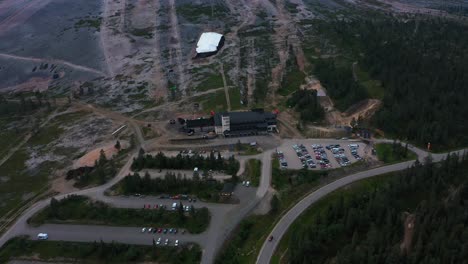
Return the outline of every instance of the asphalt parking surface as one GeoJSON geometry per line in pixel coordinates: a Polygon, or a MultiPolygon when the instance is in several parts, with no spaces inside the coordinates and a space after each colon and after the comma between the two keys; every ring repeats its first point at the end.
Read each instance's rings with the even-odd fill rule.
{"type": "Polygon", "coordinates": [[[288,169],[302,169],[302,163],[297,155],[295,150],[293,149],[293,145],[299,145],[303,144],[312,158],[317,167],[310,170],[323,170],[319,165],[319,160],[316,159],[313,148],[312,149],[312,144],[320,144],[324,149],[329,161],[330,161],[331,169],[342,167],[337,161],[334,156],[331,150],[326,149],[326,146],[333,144],[334,145],[338,144],[344,149],[344,153],[351,163],[354,163],[358,161],[351,153],[350,148],[347,146],[350,144],[357,144],[360,146],[357,150],[360,157],[365,157],[364,147],[365,149],[365,144],[361,142],[348,140],[329,140],[325,139],[321,140],[313,139],[297,139],[295,140],[288,140],[284,142],[281,146],[277,148],[278,151],[282,151],[286,160],[288,164],[288,169]]]}

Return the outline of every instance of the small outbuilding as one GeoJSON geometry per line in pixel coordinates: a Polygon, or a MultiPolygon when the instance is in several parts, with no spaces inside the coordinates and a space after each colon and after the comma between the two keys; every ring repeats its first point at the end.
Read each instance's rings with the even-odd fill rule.
{"type": "Polygon", "coordinates": [[[197,43],[197,47],[196,50],[197,54],[197,58],[203,57],[207,57],[215,54],[221,49],[224,44],[224,36],[221,34],[214,32],[205,32],[203,33],[202,33],[197,43]]]}

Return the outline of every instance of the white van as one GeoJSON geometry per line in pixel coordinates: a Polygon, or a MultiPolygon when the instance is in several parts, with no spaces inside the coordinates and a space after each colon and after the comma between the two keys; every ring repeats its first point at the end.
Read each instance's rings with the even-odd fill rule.
{"type": "Polygon", "coordinates": [[[47,240],[48,238],[48,234],[44,233],[39,233],[37,236],[38,239],[41,240],[47,240]]]}
{"type": "Polygon", "coordinates": [[[176,210],[178,206],[178,205],[175,201],[172,205],[172,210],[176,210]]]}

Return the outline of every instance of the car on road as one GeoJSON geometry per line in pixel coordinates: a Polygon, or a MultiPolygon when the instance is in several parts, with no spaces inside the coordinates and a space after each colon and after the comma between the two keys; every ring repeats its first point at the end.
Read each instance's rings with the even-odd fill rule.
{"type": "Polygon", "coordinates": [[[156,243],[158,245],[162,244],[161,243],[161,237],[159,237],[156,243]]]}
{"type": "Polygon", "coordinates": [[[176,248],[179,244],[179,240],[176,240],[174,244],[175,247],[176,245],[176,248]]]}
{"type": "Polygon", "coordinates": [[[141,233],[145,233],[146,229],[145,227],[141,229],[141,233]]]}
{"type": "Polygon", "coordinates": [[[166,239],[165,242],[164,246],[165,244],[167,246],[169,243],[169,239],[166,239]]]}
{"type": "Polygon", "coordinates": [[[37,235],[37,239],[40,240],[47,240],[48,238],[48,234],[46,233],[40,233],[37,235]]]}

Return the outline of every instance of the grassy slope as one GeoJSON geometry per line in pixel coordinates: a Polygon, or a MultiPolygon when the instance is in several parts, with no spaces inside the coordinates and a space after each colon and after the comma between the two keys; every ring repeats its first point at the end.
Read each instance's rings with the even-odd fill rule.
{"type": "MultiPolygon", "coordinates": [[[[32,136],[26,144],[10,157],[10,159],[1,166],[0,169],[3,177],[8,177],[8,181],[1,182],[0,187],[0,199],[3,201],[0,204],[0,216],[4,216],[8,212],[23,205],[26,201],[43,192],[47,186],[49,178],[59,166],[58,162],[50,161],[45,161],[33,170],[29,170],[25,163],[30,157],[30,153],[31,149],[41,152],[52,151],[45,146],[60,137],[64,130],[59,126],[68,124],[75,121],[84,115],[81,113],[72,113],[60,116],[52,120],[36,134],[32,136]]],[[[56,153],[59,154],[71,154],[67,153],[56,153]]]]}

